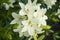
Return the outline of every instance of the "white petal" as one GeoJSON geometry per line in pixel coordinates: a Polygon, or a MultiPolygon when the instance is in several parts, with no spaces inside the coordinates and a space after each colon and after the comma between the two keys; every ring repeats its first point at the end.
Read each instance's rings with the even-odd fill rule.
{"type": "Polygon", "coordinates": [[[28,28],[27,26],[24,26],[21,31],[22,32],[26,32],[28,28]]]}
{"type": "Polygon", "coordinates": [[[23,33],[21,32],[19,32],[19,37],[22,37],[23,35],[23,33]]]}
{"type": "Polygon", "coordinates": [[[17,32],[18,32],[18,29],[15,29],[12,31],[17,32]]]}
{"type": "Polygon", "coordinates": [[[20,10],[19,13],[19,15],[23,16],[26,15],[25,11],[24,10],[20,10]]]}
{"type": "Polygon", "coordinates": [[[37,4],[38,11],[39,9],[40,11],[40,8],[41,4],[37,4]]]}
{"type": "Polygon", "coordinates": [[[24,25],[28,25],[28,21],[27,20],[23,20],[25,21],[22,21],[23,26],[24,25]]]}
{"type": "Polygon", "coordinates": [[[43,18],[45,19],[43,20],[45,20],[49,19],[48,18],[45,14],[43,18]]]}
{"type": "Polygon", "coordinates": [[[6,7],[6,11],[7,10],[9,9],[9,5],[4,6],[6,7]]]}
{"type": "Polygon", "coordinates": [[[45,20],[41,21],[42,26],[43,25],[46,25],[47,24],[45,20]]]}
{"type": "Polygon", "coordinates": [[[17,18],[21,17],[19,15],[14,12],[13,11],[12,16],[17,19],[17,18]]]}
{"type": "Polygon", "coordinates": [[[39,31],[38,34],[40,34],[46,31],[39,31]]]}
{"type": "Polygon", "coordinates": [[[33,4],[36,4],[37,2],[37,0],[34,0],[33,4]]]}
{"type": "Polygon", "coordinates": [[[45,32],[41,30],[43,29],[42,28],[38,27],[40,28],[36,28],[38,34],[45,32]]]}
{"type": "Polygon", "coordinates": [[[33,2],[30,0],[28,0],[28,4],[31,4],[33,2]]]}
{"type": "Polygon", "coordinates": [[[60,13],[60,9],[58,9],[58,12],[54,15],[59,15],[60,13]]]}
{"type": "Polygon", "coordinates": [[[39,24],[46,25],[47,24],[45,20],[39,20],[39,22],[38,20],[39,24]]]}
{"type": "Polygon", "coordinates": [[[60,4],[59,7],[60,9],[60,4]]]}
{"type": "Polygon", "coordinates": [[[48,5],[48,9],[53,7],[52,6],[52,5],[48,5]]]}
{"type": "Polygon", "coordinates": [[[29,35],[33,36],[32,35],[34,34],[34,28],[33,27],[29,27],[28,30],[29,35]]]}
{"type": "Polygon", "coordinates": [[[9,5],[7,3],[2,3],[6,6],[5,7],[7,11],[9,9],[9,5]]]}
{"type": "Polygon", "coordinates": [[[33,18],[33,14],[30,13],[27,15],[29,19],[32,19],[33,18]]]}
{"type": "Polygon", "coordinates": [[[14,7],[13,4],[9,4],[9,6],[13,8],[14,7]]]}
{"type": "Polygon", "coordinates": [[[24,4],[19,2],[20,7],[23,9],[24,9],[25,5],[24,4]]]}
{"type": "Polygon", "coordinates": [[[31,37],[28,39],[31,40],[33,38],[31,37]]]}
{"type": "Polygon", "coordinates": [[[11,20],[13,21],[9,24],[16,24],[17,22],[18,21],[14,19],[15,20],[11,20]]]}
{"type": "Polygon", "coordinates": [[[29,36],[28,32],[24,32],[24,36],[29,37],[29,36]]]}
{"type": "Polygon", "coordinates": [[[60,9],[58,9],[58,13],[60,13],[60,9]]]}
{"type": "Polygon", "coordinates": [[[51,0],[53,1],[49,0],[44,0],[48,7],[48,9],[53,7],[51,6],[54,5],[56,1],[57,0],[51,0]]]}
{"type": "Polygon", "coordinates": [[[57,16],[60,18],[60,15],[57,16]]]}
{"type": "Polygon", "coordinates": [[[47,10],[46,8],[42,9],[44,8],[40,9],[41,14],[45,14],[47,10]]]}
{"type": "Polygon", "coordinates": [[[37,13],[36,12],[33,14],[35,18],[36,16],[37,18],[37,13]]]}

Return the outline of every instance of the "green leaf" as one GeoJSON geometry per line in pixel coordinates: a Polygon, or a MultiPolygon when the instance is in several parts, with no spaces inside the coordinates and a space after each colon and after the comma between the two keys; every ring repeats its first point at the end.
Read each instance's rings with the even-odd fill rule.
{"type": "Polygon", "coordinates": [[[55,22],[59,22],[59,19],[54,17],[54,18],[51,19],[55,22]]]}
{"type": "Polygon", "coordinates": [[[49,30],[49,32],[54,33],[54,31],[53,30],[49,30]]]}
{"type": "Polygon", "coordinates": [[[37,35],[36,32],[33,36],[34,40],[37,40],[37,36],[36,38],[37,35]]]}
{"type": "Polygon", "coordinates": [[[14,24],[13,26],[13,30],[14,29],[18,27],[18,24],[14,24]]]}
{"type": "Polygon", "coordinates": [[[38,39],[39,40],[43,40],[45,37],[45,35],[41,35],[38,39]]]}
{"type": "Polygon", "coordinates": [[[42,25],[41,27],[44,29],[50,29],[52,27],[48,25],[42,25]]]}
{"type": "Polygon", "coordinates": [[[12,39],[12,35],[10,34],[9,34],[6,36],[10,39],[12,39]]]}

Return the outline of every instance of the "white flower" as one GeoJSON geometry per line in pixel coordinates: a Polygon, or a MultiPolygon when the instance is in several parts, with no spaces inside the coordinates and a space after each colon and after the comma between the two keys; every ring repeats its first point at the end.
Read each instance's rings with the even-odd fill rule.
{"type": "Polygon", "coordinates": [[[20,23],[18,27],[17,28],[17,29],[12,30],[15,32],[18,32],[19,33],[19,37],[20,37],[24,36],[29,37],[29,34],[26,32],[22,33],[24,32],[21,32],[22,28],[22,25],[20,23]]]}
{"type": "Polygon", "coordinates": [[[44,1],[47,5],[48,9],[53,7],[51,6],[54,5],[55,5],[56,0],[44,0],[44,1]]]}
{"type": "Polygon", "coordinates": [[[25,15],[29,13],[33,13],[36,9],[36,4],[37,0],[34,0],[33,4],[31,0],[28,0],[28,3],[26,5],[20,2],[19,3],[19,4],[21,7],[22,8],[19,12],[20,15],[25,15]]]}
{"type": "Polygon", "coordinates": [[[9,5],[7,3],[2,3],[6,6],[5,7],[7,11],[9,9],[9,5]]]}
{"type": "Polygon", "coordinates": [[[12,14],[12,15],[14,19],[15,20],[11,20],[13,21],[9,24],[17,24],[15,23],[20,24],[21,23],[20,19],[20,15],[15,13],[14,11],[12,14]]]}
{"type": "Polygon", "coordinates": [[[39,24],[46,25],[46,21],[48,18],[45,14],[47,10],[42,8],[42,10],[39,6],[38,4],[38,8],[37,12],[34,13],[34,17],[38,20],[39,24]]]}
{"type": "Polygon", "coordinates": [[[15,1],[16,0],[9,0],[10,4],[4,3],[2,3],[6,6],[5,7],[7,11],[11,6],[13,8],[14,7],[13,4],[15,1]]]}
{"type": "Polygon", "coordinates": [[[43,33],[42,28],[40,27],[35,19],[31,19],[23,21],[22,22],[23,26],[24,26],[22,30],[22,32],[26,32],[27,31],[31,37],[32,36],[33,36],[36,31],[37,34],[42,33],[43,33]]]}
{"type": "Polygon", "coordinates": [[[29,25],[27,19],[26,21],[22,21],[22,23],[24,26],[22,30],[22,32],[24,32],[28,31],[29,35],[33,35],[34,33],[34,28],[30,26],[32,25],[29,25]]]}

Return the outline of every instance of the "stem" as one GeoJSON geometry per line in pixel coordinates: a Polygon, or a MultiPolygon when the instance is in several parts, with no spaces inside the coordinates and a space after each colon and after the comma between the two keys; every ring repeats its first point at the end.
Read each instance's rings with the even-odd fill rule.
{"type": "Polygon", "coordinates": [[[34,40],[37,40],[37,35],[36,32],[33,36],[34,40]]]}

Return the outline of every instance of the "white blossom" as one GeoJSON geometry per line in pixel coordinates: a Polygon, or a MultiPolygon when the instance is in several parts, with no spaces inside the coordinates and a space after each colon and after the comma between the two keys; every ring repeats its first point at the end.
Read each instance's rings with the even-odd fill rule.
{"type": "Polygon", "coordinates": [[[28,0],[28,3],[26,5],[20,2],[19,3],[19,4],[21,7],[22,8],[19,12],[20,15],[27,15],[29,13],[33,13],[36,9],[36,4],[37,0],[34,0],[33,4],[31,0],[28,0]],[[22,13],[22,11],[23,11],[23,12],[22,13]]]}
{"type": "Polygon", "coordinates": [[[41,9],[38,4],[38,8],[37,12],[34,13],[34,17],[38,20],[39,24],[47,25],[45,24],[47,24],[46,21],[48,18],[45,14],[47,10],[46,7],[44,10],[43,8],[41,9]]]}
{"type": "Polygon", "coordinates": [[[48,9],[53,7],[51,6],[56,4],[54,3],[58,0],[44,0],[44,1],[47,5],[48,9]]]}
{"type": "Polygon", "coordinates": [[[5,6],[6,10],[8,10],[11,6],[13,8],[14,7],[13,4],[15,1],[16,0],[9,0],[8,2],[11,4],[3,3],[5,6]]]}
{"type": "Polygon", "coordinates": [[[26,32],[22,33],[24,32],[21,32],[22,28],[22,25],[20,23],[19,26],[17,28],[12,31],[17,32],[19,33],[19,37],[20,37],[24,36],[29,37],[29,34],[26,32]]]}
{"type": "Polygon", "coordinates": [[[42,33],[43,33],[42,29],[39,25],[35,19],[31,19],[23,21],[22,22],[23,26],[24,26],[22,30],[22,32],[24,32],[28,31],[29,35],[32,36],[33,36],[36,31],[37,34],[42,33]]]}
{"type": "Polygon", "coordinates": [[[6,6],[5,7],[7,11],[9,9],[9,5],[7,3],[2,3],[6,6]]]}
{"type": "Polygon", "coordinates": [[[11,20],[13,21],[9,24],[17,24],[15,23],[19,24],[21,23],[20,20],[20,15],[15,13],[14,11],[12,14],[12,15],[14,19],[15,20],[11,20]]]}

